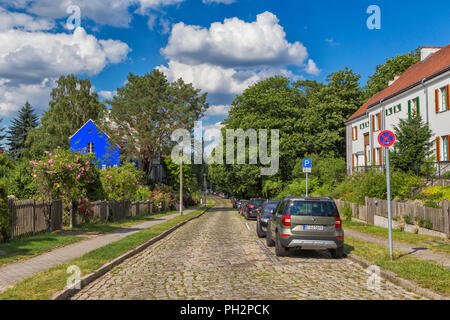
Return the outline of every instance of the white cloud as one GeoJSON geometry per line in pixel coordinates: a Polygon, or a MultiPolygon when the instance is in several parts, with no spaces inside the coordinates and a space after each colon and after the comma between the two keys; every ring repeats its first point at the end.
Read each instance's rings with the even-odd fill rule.
{"type": "Polygon", "coordinates": [[[53,29],[55,25],[53,21],[48,19],[41,18],[37,18],[27,14],[16,12],[10,12],[0,7],[0,31],[8,30],[13,29],[19,29],[27,31],[34,31],[49,30],[53,29]]]}
{"type": "Polygon", "coordinates": [[[21,9],[25,9],[26,11],[43,17],[47,17],[55,19],[67,18],[71,15],[67,13],[67,8],[72,5],[80,6],[82,19],[87,17],[100,24],[123,27],[128,26],[131,20],[131,15],[129,12],[129,7],[135,4],[136,0],[112,0],[108,1],[100,0],[62,0],[58,1],[52,0],[21,0],[12,2],[8,0],[0,0],[0,3],[3,3],[10,7],[21,9]]]}
{"type": "Polygon", "coordinates": [[[205,116],[227,116],[231,108],[231,106],[229,105],[213,105],[212,107],[211,105],[205,113],[205,116]]]}
{"type": "Polygon", "coordinates": [[[100,40],[92,35],[87,34],[83,28],[78,28],[72,34],[60,33],[56,34],[39,31],[35,32],[13,29],[5,31],[0,31],[0,86],[0,113],[4,116],[10,114],[20,108],[27,100],[34,106],[41,109],[47,105],[54,82],[59,76],[67,74],[85,74],[89,75],[98,74],[109,64],[119,63],[125,59],[130,49],[127,44],[116,40],[100,40]]]}
{"type": "Polygon", "coordinates": [[[103,70],[108,63],[118,63],[126,57],[130,49],[125,43],[115,40],[98,40],[93,35],[88,35],[83,28],[77,28],[73,34],[62,33],[56,34],[40,32],[28,32],[17,30],[11,30],[0,33],[0,69],[0,78],[4,78],[24,82],[39,82],[45,78],[57,77],[62,74],[75,73],[96,74],[103,70]]]}
{"type": "Polygon", "coordinates": [[[10,116],[28,101],[32,106],[37,107],[38,112],[48,105],[51,90],[54,84],[54,82],[47,78],[42,80],[42,82],[37,84],[25,84],[9,85],[7,79],[0,80],[0,116],[10,116]]]}
{"type": "Polygon", "coordinates": [[[199,26],[187,25],[181,22],[174,25],[167,45],[161,52],[169,59],[176,60],[188,64],[208,63],[225,67],[247,67],[292,65],[303,66],[308,56],[307,50],[304,45],[299,42],[290,43],[286,39],[286,35],[276,16],[268,11],[256,16],[256,21],[248,23],[237,18],[225,19],[223,23],[219,22],[212,23],[208,29],[199,26]]]}
{"type": "Polygon", "coordinates": [[[340,45],[338,42],[334,42],[336,41],[332,38],[326,38],[325,41],[326,42],[331,46],[335,46],[340,45]]]}
{"type": "Polygon", "coordinates": [[[248,87],[264,79],[274,75],[282,75],[295,78],[290,71],[283,69],[270,68],[241,70],[230,68],[225,68],[216,65],[206,64],[191,65],[182,63],[178,61],[169,61],[168,66],[162,66],[156,67],[164,73],[171,82],[181,78],[188,83],[192,83],[194,87],[199,88],[208,93],[209,103],[218,104],[224,104],[229,103],[234,96],[240,94],[248,87]]]}
{"type": "Polygon", "coordinates": [[[314,75],[318,75],[321,71],[317,66],[313,60],[311,59],[309,59],[305,70],[308,74],[314,75]]]}
{"type": "Polygon", "coordinates": [[[144,13],[147,9],[154,8],[171,5],[178,4],[185,1],[186,0],[138,0],[140,7],[139,12],[144,13]]]}
{"type": "Polygon", "coordinates": [[[105,99],[112,99],[117,93],[117,91],[116,90],[112,91],[108,91],[102,90],[103,91],[99,91],[98,94],[105,99]]]}

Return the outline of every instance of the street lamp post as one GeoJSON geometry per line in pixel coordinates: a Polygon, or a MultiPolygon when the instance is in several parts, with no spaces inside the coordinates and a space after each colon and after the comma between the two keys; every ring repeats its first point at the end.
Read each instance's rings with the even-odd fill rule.
{"type": "Polygon", "coordinates": [[[204,204],[206,207],[206,197],[207,189],[206,178],[207,174],[205,173],[203,174],[204,180],[204,204]]]}
{"type": "Polygon", "coordinates": [[[181,150],[180,165],[180,201],[180,205],[179,210],[181,215],[183,215],[183,150],[181,150]]]}

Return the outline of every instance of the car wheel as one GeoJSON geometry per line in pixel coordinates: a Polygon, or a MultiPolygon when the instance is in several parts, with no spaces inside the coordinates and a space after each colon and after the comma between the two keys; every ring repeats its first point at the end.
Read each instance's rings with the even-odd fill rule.
{"type": "Polygon", "coordinates": [[[275,252],[277,256],[283,257],[287,255],[288,253],[288,248],[287,248],[283,246],[282,245],[279,239],[279,235],[278,234],[275,243],[275,252]]]}
{"type": "Polygon", "coordinates": [[[266,244],[268,247],[272,247],[275,246],[275,242],[271,239],[270,230],[269,232],[269,228],[268,226],[268,231],[266,233],[266,244]]]}
{"type": "Polygon", "coordinates": [[[259,238],[263,238],[265,235],[263,231],[262,232],[261,227],[259,223],[257,223],[256,228],[257,235],[259,238]]]}
{"type": "Polygon", "coordinates": [[[333,257],[333,258],[338,259],[342,258],[344,255],[344,246],[341,246],[335,249],[331,249],[330,252],[333,257]]]}

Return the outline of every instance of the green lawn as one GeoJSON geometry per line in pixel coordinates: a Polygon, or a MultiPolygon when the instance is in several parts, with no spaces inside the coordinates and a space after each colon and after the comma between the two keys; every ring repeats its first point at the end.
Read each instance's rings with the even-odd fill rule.
{"type": "Polygon", "coordinates": [[[391,261],[389,257],[389,249],[383,246],[368,242],[363,241],[346,236],[345,241],[345,252],[356,255],[373,263],[385,269],[393,272],[402,278],[411,280],[423,287],[432,289],[450,296],[450,270],[438,265],[431,261],[409,256],[394,250],[394,259],[391,261]]]}
{"type": "Polygon", "coordinates": [[[82,240],[85,238],[77,236],[63,235],[55,233],[47,233],[25,238],[18,238],[6,243],[0,243],[0,266],[8,263],[15,262],[31,258],[56,248],[65,246],[82,240]]]}
{"type": "MultiPolygon", "coordinates": [[[[82,272],[82,276],[91,273],[106,263],[171,228],[179,223],[197,215],[201,213],[204,209],[202,208],[188,214],[176,217],[167,221],[136,233],[126,237],[120,240],[90,252],[79,258],[75,259],[70,262],[36,274],[17,284],[0,295],[1,300],[9,299],[28,300],[48,299],[55,293],[61,290],[66,286],[66,282],[68,275],[66,272],[68,266],[75,265],[79,266],[82,272]]],[[[210,203],[208,207],[214,206],[214,203],[210,203]]]]}
{"type": "MultiPolygon", "coordinates": [[[[29,237],[20,238],[4,243],[0,243],[0,266],[13,262],[16,262],[28,259],[57,248],[72,244],[85,239],[85,237],[55,232],[56,233],[46,233],[29,237]]],[[[71,231],[79,233],[88,232],[101,234],[114,231],[119,229],[133,226],[144,222],[175,213],[178,211],[174,210],[151,215],[132,217],[120,221],[114,222],[87,224],[82,224],[72,228],[65,228],[64,231],[71,231]]]]}
{"type": "MultiPolygon", "coordinates": [[[[450,242],[447,241],[447,244],[436,241],[444,241],[442,238],[428,235],[416,234],[411,233],[394,229],[392,231],[392,236],[394,240],[401,241],[412,244],[421,246],[426,247],[431,250],[439,252],[450,253],[450,242]]],[[[347,221],[343,220],[343,227],[348,229],[383,237],[388,238],[388,229],[382,227],[371,225],[364,223],[353,221],[347,221]]]]}

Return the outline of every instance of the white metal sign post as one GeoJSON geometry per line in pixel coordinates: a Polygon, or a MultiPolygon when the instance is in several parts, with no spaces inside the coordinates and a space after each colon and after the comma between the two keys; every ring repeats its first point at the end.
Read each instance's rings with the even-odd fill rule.
{"type": "Polygon", "coordinates": [[[388,217],[388,221],[389,243],[389,249],[390,259],[393,260],[393,253],[392,230],[392,225],[391,202],[390,176],[389,151],[389,147],[393,145],[395,141],[395,134],[388,130],[386,130],[381,132],[378,136],[378,141],[381,146],[385,148],[386,173],[387,193],[388,217]]]}
{"type": "Polygon", "coordinates": [[[306,197],[308,197],[308,173],[311,173],[311,169],[312,161],[311,159],[303,159],[303,172],[306,173],[306,197]]]}

